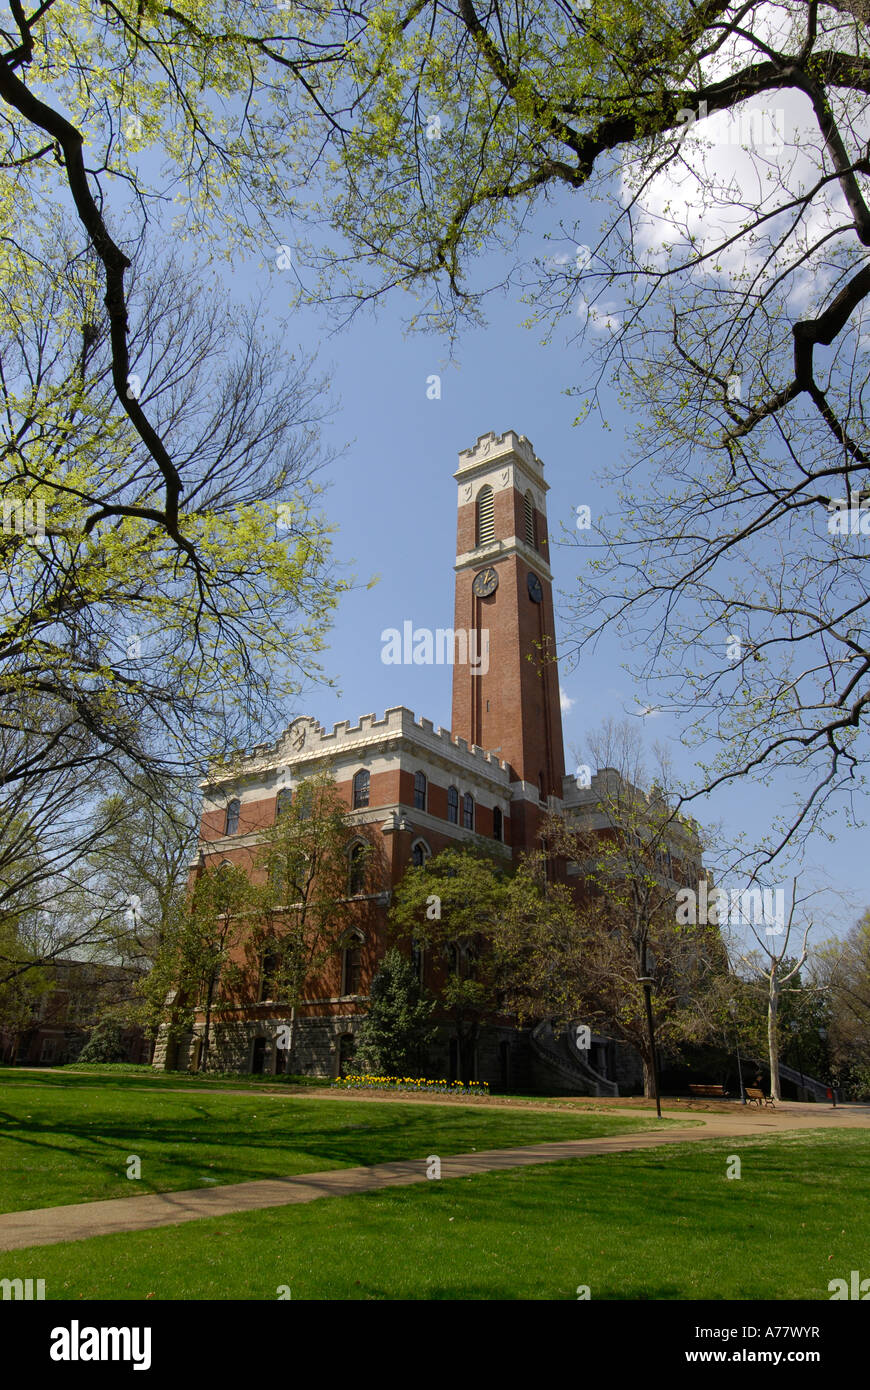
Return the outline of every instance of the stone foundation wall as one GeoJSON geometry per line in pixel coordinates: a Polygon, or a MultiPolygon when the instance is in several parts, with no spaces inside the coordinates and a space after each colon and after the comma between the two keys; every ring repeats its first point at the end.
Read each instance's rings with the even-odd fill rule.
{"type": "MultiPolygon", "coordinates": [[[[527,1029],[494,1026],[482,1028],[477,1041],[477,1063],[473,1080],[486,1081],[493,1092],[505,1090],[530,1093],[559,1094],[570,1092],[548,1068],[540,1064],[533,1054],[527,1029]],[[508,1070],[505,1086],[502,1047],[507,1044],[508,1070]]],[[[360,1014],[297,1020],[294,1029],[294,1047],[285,1069],[291,1073],[329,1078],[339,1075],[340,1041],[343,1035],[355,1035],[361,1021],[360,1014]]],[[[252,1071],[255,1039],[264,1038],[263,1074],[273,1074],[286,1060],[277,1046],[279,1019],[242,1023],[221,1023],[213,1026],[207,1069],[248,1074],[252,1071]]],[[[618,1083],[621,1095],[637,1093],[643,1081],[640,1060],[625,1047],[612,1043],[608,1048],[608,1074],[618,1083]]],[[[456,1032],[452,1025],[441,1026],[424,1062],[413,1070],[432,1079],[451,1079],[450,1043],[456,1032]]],[[[203,1030],[201,1025],[178,1041],[174,1069],[187,1070],[195,1054],[195,1045],[203,1030]]],[[[172,1059],[164,1028],[158,1039],[153,1061],[154,1068],[165,1069],[172,1059]]]]}
{"type": "MultiPolygon", "coordinates": [[[[284,1020],[267,1020],[254,1022],[220,1023],[212,1025],[207,1070],[246,1073],[252,1072],[255,1039],[264,1038],[263,1073],[270,1074],[281,1068],[285,1059],[277,1046],[278,1030],[284,1020]]],[[[347,1033],[353,1035],[360,1022],[360,1015],[297,1020],[294,1026],[294,1045],[286,1070],[292,1073],[330,1077],[338,1075],[340,1038],[347,1033]]],[[[191,1066],[197,1039],[203,1037],[203,1025],[198,1025],[178,1041],[173,1070],[185,1070],[191,1066]]],[[[172,1058],[165,1029],[161,1029],[153,1060],[154,1068],[166,1069],[172,1058]]]]}

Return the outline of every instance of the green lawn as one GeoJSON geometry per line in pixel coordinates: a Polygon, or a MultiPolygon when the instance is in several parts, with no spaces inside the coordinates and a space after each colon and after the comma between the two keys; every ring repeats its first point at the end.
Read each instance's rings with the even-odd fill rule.
{"type": "Polygon", "coordinates": [[[497,1109],[482,1105],[306,1098],[303,1093],[234,1095],[206,1089],[193,1095],[140,1084],[137,1077],[112,1078],[57,1072],[42,1079],[0,1072],[0,1212],[283,1176],[436,1154],[445,1155],[534,1142],[624,1133],[666,1125],[644,1114],[558,1113],[497,1109]],[[126,1178],[129,1155],[141,1159],[141,1180],[126,1178]]]}
{"type": "Polygon", "coordinates": [[[275,1299],[280,1286],[289,1286],[293,1299],[343,1300],[575,1300],[578,1285],[589,1285],[592,1300],[679,1299],[747,1300],[829,1299],[828,1282],[855,1269],[870,1275],[870,1229],[865,1178],[870,1164],[870,1133],[828,1130],[754,1140],[707,1141],[630,1154],[603,1156],[376,1193],[194,1222],[181,1226],[0,1255],[0,1278],[44,1278],[47,1299],[275,1299]],[[741,1180],[726,1179],[726,1157],[736,1152],[742,1162],[741,1180]]]}

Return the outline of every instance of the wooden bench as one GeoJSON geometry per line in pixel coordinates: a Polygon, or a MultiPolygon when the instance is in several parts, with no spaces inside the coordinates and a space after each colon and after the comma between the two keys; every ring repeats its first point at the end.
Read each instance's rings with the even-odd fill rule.
{"type": "Polygon", "coordinates": [[[703,1084],[690,1084],[689,1088],[692,1095],[708,1097],[727,1098],[729,1094],[723,1085],[703,1084]]]}
{"type": "Polygon", "coordinates": [[[750,1087],[745,1087],[745,1093],[747,1100],[751,1103],[756,1103],[761,1108],[763,1103],[767,1107],[775,1108],[774,1102],[771,1097],[766,1097],[760,1088],[750,1087]]]}

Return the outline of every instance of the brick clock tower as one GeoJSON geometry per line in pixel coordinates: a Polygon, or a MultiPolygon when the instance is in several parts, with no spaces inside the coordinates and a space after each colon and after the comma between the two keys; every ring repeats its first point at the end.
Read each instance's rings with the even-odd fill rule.
{"type": "Polygon", "coordinates": [[[563,797],[564,760],[545,502],[547,488],[541,463],[526,437],[509,431],[502,436],[486,435],[459,456],[457,549],[454,629],[469,632],[469,650],[480,653],[483,632],[489,632],[488,663],[454,665],[452,733],[500,756],[512,770],[512,839],[515,849],[531,847],[549,796],[563,797]]]}

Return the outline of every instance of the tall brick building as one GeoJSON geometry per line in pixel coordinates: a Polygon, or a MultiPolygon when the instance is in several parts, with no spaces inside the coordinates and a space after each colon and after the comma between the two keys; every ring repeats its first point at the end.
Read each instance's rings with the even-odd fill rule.
{"type": "MultiPolygon", "coordinates": [[[[400,706],[326,729],[310,717],[296,718],[273,746],[260,745],[230,771],[216,770],[204,786],[199,867],[228,862],[251,866],[262,829],[274,821],[281,796],[292,795],[295,782],[328,768],[349,811],[349,867],[356,842],[375,847],[375,871],[362,895],[359,931],[311,985],[295,1023],[291,1070],[336,1076],[342,1068],[365,1009],[369,983],[387,944],[386,918],[391,892],[408,867],[450,846],[480,843],[507,862],[535,846],[543,818],[553,810],[586,822],[595,813],[597,773],[588,789],[566,776],[555,649],[552,587],[543,467],[528,439],[511,431],[499,437],[489,433],[459,456],[454,628],[446,638],[454,652],[452,728],[448,731],[400,706]]],[[[546,1023],[526,1031],[495,1020],[481,1035],[475,1066],[477,1078],[493,1085],[610,1093],[637,1080],[635,1061],[605,1038],[595,1038],[589,1054],[577,1052],[568,1039],[554,1040],[546,1023]]],[[[287,1003],[269,998],[268,979],[256,1002],[222,1010],[214,1031],[210,1065],[243,1071],[279,1070],[286,1061],[276,1045],[279,1025],[287,1021],[287,1003]]],[[[456,1076],[457,1046],[450,1025],[443,1025],[429,1059],[429,1075],[456,1076]]],[[[154,1065],[196,1065],[198,1039],[193,1034],[178,1049],[159,1042],[154,1065]]],[[[424,979],[438,979],[439,961],[423,961],[424,979]]]]}

